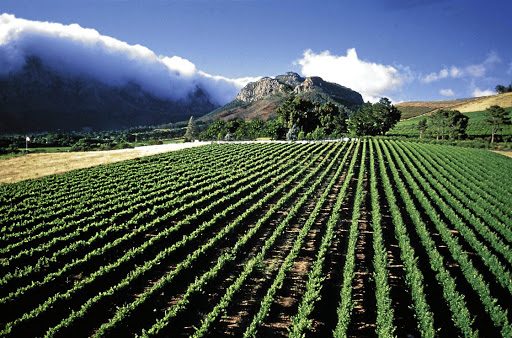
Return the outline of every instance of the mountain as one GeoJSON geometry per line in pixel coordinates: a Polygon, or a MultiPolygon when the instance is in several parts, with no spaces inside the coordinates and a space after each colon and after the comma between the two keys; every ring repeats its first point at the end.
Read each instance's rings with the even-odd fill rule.
{"type": "Polygon", "coordinates": [[[293,94],[321,104],[330,101],[351,109],[356,109],[364,103],[362,96],[357,92],[343,86],[325,81],[319,77],[310,77],[304,78],[293,72],[288,73],[272,78],[267,77],[248,84],[243,88],[234,100],[226,105],[221,107],[202,117],[201,120],[209,120],[241,118],[251,120],[259,118],[265,120],[274,115],[276,109],[288,96],[293,94]]]}
{"type": "Polygon", "coordinates": [[[197,87],[194,93],[188,96],[188,100],[177,100],[161,99],[141,89],[140,85],[130,82],[121,86],[109,85],[89,77],[64,74],[45,66],[38,57],[28,57],[23,68],[19,71],[0,78],[0,131],[4,133],[88,129],[102,130],[119,129],[143,125],[154,125],[187,120],[191,116],[199,117],[219,107],[213,104],[201,88],[197,87]]]}

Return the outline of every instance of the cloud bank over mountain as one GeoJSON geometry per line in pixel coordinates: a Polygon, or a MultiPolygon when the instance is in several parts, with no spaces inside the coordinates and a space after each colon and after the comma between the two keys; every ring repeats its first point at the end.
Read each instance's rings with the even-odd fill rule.
{"type": "Polygon", "coordinates": [[[0,19],[0,76],[6,76],[10,73],[22,70],[28,56],[36,56],[46,65],[63,74],[95,78],[106,85],[123,86],[131,82],[137,84],[144,90],[161,99],[185,101],[200,87],[214,104],[222,105],[232,100],[244,85],[259,78],[245,78],[231,79],[220,76],[214,76],[197,69],[193,63],[178,56],[162,56],[141,45],[132,45],[114,38],[102,35],[96,30],[82,27],[76,24],[67,25],[21,19],[9,14],[1,14],[0,19]]]}

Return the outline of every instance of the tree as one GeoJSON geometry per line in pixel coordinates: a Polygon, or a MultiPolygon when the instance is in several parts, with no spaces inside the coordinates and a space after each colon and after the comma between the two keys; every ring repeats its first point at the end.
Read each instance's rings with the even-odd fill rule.
{"type": "Polygon", "coordinates": [[[314,130],[319,123],[318,118],[318,105],[307,99],[305,99],[295,96],[291,96],[281,104],[276,110],[279,120],[286,128],[291,129],[294,125],[305,132],[310,132],[314,130]]]}
{"type": "Polygon", "coordinates": [[[440,109],[433,114],[428,117],[428,122],[430,127],[431,127],[435,130],[436,136],[436,140],[443,139],[444,137],[444,124],[445,114],[446,110],[440,109]]]}
{"type": "Polygon", "coordinates": [[[257,138],[262,136],[264,128],[264,121],[260,119],[256,119],[247,123],[247,133],[246,138],[253,140],[257,138]]]}
{"type": "Polygon", "coordinates": [[[463,139],[467,137],[467,133],[466,133],[469,117],[455,110],[456,111],[449,111],[448,118],[448,136],[450,140],[463,139]]]}
{"type": "Polygon", "coordinates": [[[191,142],[197,139],[198,139],[199,135],[196,123],[193,117],[194,116],[191,116],[187,126],[186,132],[184,138],[185,138],[185,142],[191,142]]]}
{"type": "Polygon", "coordinates": [[[349,120],[349,128],[353,134],[361,136],[368,135],[383,135],[393,127],[400,120],[401,112],[396,107],[392,105],[390,100],[386,98],[382,98],[377,104],[365,103],[349,120]]]}
{"type": "Polygon", "coordinates": [[[383,135],[392,128],[394,127],[401,117],[401,112],[393,105],[389,99],[384,97],[380,99],[378,103],[374,104],[372,108],[373,112],[374,124],[374,133],[383,135]]]}
{"type": "Polygon", "coordinates": [[[293,125],[288,131],[286,135],[286,140],[291,141],[295,141],[298,139],[299,129],[297,125],[293,125]]]}
{"type": "Polygon", "coordinates": [[[202,133],[200,137],[201,140],[223,140],[226,134],[226,122],[220,119],[218,120],[217,120],[209,126],[207,130],[202,133]]]}
{"type": "Polygon", "coordinates": [[[366,103],[352,115],[349,120],[349,124],[348,128],[353,135],[363,136],[368,135],[373,135],[373,129],[374,123],[372,105],[371,103],[366,103]]]}
{"type": "Polygon", "coordinates": [[[330,135],[340,135],[347,132],[346,115],[345,111],[335,104],[329,101],[318,109],[318,118],[320,125],[324,130],[325,134],[330,135]]]}
{"type": "Polygon", "coordinates": [[[443,139],[461,139],[466,137],[466,131],[469,118],[465,115],[455,110],[448,110],[440,109],[433,114],[428,117],[429,125],[435,129],[436,136],[436,140],[443,139]]]}
{"type": "Polygon", "coordinates": [[[276,119],[270,119],[265,122],[263,129],[262,136],[267,137],[269,137],[273,140],[284,139],[286,134],[286,129],[285,127],[280,120],[276,119]]]}
{"type": "Polygon", "coordinates": [[[423,138],[424,136],[424,134],[427,128],[427,120],[425,117],[418,122],[418,129],[420,132],[420,138],[423,138]]]}
{"type": "Polygon", "coordinates": [[[508,87],[501,85],[497,85],[495,88],[496,92],[499,94],[507,93],[508,92],[512,92],[512,82],[508,87]]]}
{"type": "Polygon", "coordinates": [[[499,94],[505,93],[507,88],[505,86],[501,85],[497,85],[495,88],[495,91],[499,94]]]}
{"type": "Polygon", "coordinates": [[[511,124],[511,119],[505,109],[498,105],[493,105],[493,106],[486,108],[485,118],[485,122],[491,127],[491,143],[494,143],[495,136],[496,132],[497,132],[503,128],[503,125],[511,124]]]}
{"type": "Polygon", "coordinates": [[[309,135],[311,135],[311,139],[316,140],[322,140],[326,139],[326,133],[323,127],[317,126],[315,130],[309,135]]]}

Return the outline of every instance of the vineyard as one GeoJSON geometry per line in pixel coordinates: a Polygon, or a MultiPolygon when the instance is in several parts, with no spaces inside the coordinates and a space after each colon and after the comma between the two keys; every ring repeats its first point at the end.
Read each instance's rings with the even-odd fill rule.
{"type": "Polygon", "coordinates": [[[142,336],[325,336],[512,336],[512,160],[484,150],[376,139],[347,142],[216,144],[126,161],[0,187],[0,335],[21,337],[142,336]]]}

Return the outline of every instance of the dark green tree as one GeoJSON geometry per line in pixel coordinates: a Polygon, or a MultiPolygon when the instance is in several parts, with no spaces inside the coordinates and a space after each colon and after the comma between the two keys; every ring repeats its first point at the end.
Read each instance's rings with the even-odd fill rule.
{"type": "Polygon", "coordinates": [[[265,122],[262,135],[261,136],[270,138],[273,140],[284,139],[287,131],[287,128],[283,125],[281,121],[277,119],[273,119],[265,122]]]}
{"type": "Polygon", "coordinates": [[[433,114],[429,116],[428,121],[429,126],[433,128],[436,135],[436,140],[443,139],[450,139],[452,140],[465,138],[467,136],[466,131],[469,118],[465,115],[455,110],[450,110],[440,109],[433,114]]]}
{"type": "Polygon", "coordinates": [[[498,94],[509,93],[507,92],[512,92],[512,82],[508,87],[501,85],[497,85],[495,88],[495,89],[498,94]]]}
{"type": "Polygon", "coordinates": [[[454,140],[463,139],[467,137],[467,133],[466,133],[469,117],[455,110],[451,110],[448,115],[448,136],[450,140],[454,140]]]}
{"type": "Polygon", "coordinates": [[[374,122],[372,104],[370,103],[366,103],[352,115],[349,120],[348,127],[349,131],[354,135],[361,136],[370,135],[374,135],[373,130],[374,122]]]}
{"type": "Polygon", "coordinates": [[[319,123],[317,114],[318,110],[318,105],[307,99],[304,99],[297,96],[289,96],[276,110],[276,112],[280,121],[286,128],[291,129],[294,125],[305,132],[310,132],[314,130],[319,123]]]}
{"type": "Polygon", "coordinates": [[[335,104],[329,101],[322,106],[318,110],[318,118],[320,125],[324,131],[328,135],[341,135],[347,132],[346,115],[345,111],[335,104]]]}
{"type": "Polygon", "coordinates": [[[193,117],[194,116],[191,116],[187,126],[186,132],[184,138],[185,138],[185,142],[191,142],[197,139],[198,139],[199,135],[198,129],[195,121],[193,117]]]}
{"type": "Polygon", "coordinates": [[[368,103],[364,104],[349,120],[349,128],[352,133],[359,136],[370,135],[383,135],[393,127],[400,120],[401,112],[396,107],[392,105],[390,100],[386,98],[382,98],[379,102],[374,104],[368,103]]]}
{"type": "Polygon", "coordinates": [[[256,119],[246,123],[246,139],[254,140],[255,139],[263,136],[264,125],[265,125],[264,121],[260,119],[256,119]]]}
{"type": "Polygon", "coordinates": [[[423,138],[426,130],[427,128],[427,120],[425,117],[418,122],[418,129],[420,132],[420,138],[423,138]]]}
{"type": "Polygon", "coordinates": [[[200,137],[201,140],[223,140],[226,134],[226,122],[220,119],[212,123],[207,129],[207,130],[202,133],[200,137]]]}
{"type": "Polygon", "coordinates": [[[493,105],[493,106],[486,108],[485,117],[485,121],[491,128],[491,143],[494,143],[496,133],[503,128],[504,125],[511,124],[511,119],[505,109],[498,105],[493,105]]]}
{"type": "Polygon", "coordinates": [[[507,88],[505,86],[501,85],[497,85],[495,88],[495,91],[499,94],[505,93],[507,88]]]}
{"type": "Polygon", "coordinates": [[[379,102],[373,105],[372,109],[373,111],[374,125],[373,129],[374,135],[377,134],[383,135],[392,128],[394,127],[401,117],[401,113],[391,102],[388,98],[381,98],[379,102]]]}

